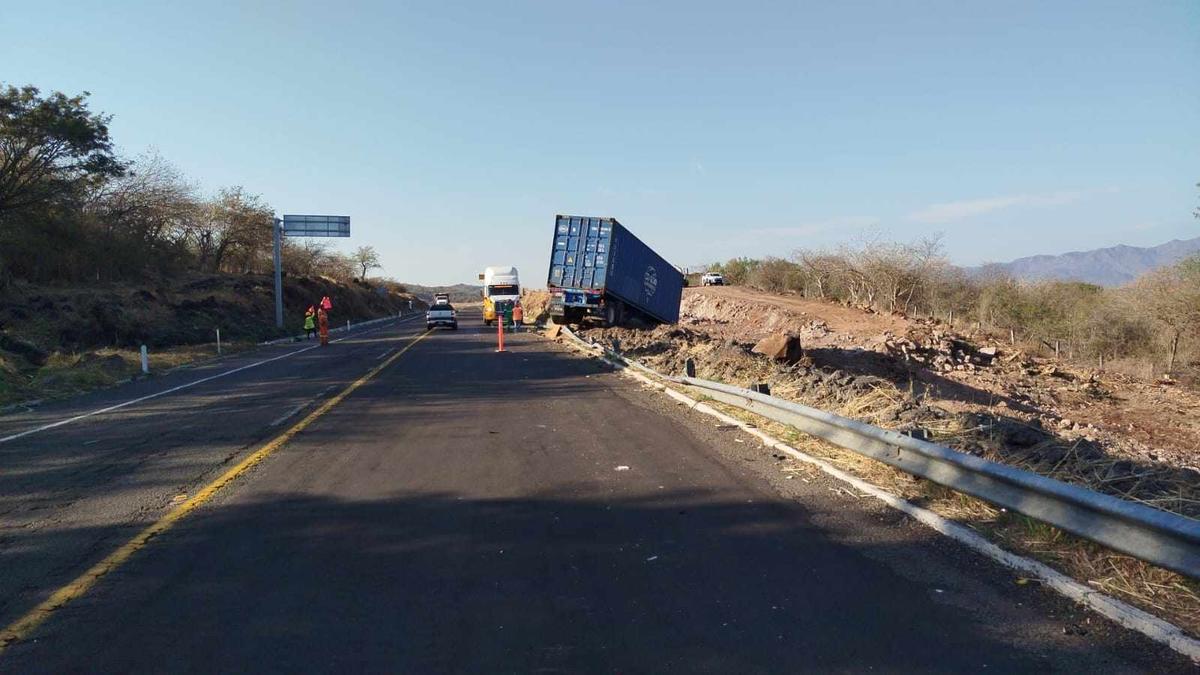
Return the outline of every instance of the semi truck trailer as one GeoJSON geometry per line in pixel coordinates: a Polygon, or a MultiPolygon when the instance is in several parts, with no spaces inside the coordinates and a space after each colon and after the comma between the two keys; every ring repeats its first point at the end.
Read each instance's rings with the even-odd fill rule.
{"type": "Polygon", "coordinates": [[[614,218],[556,215],[547,287],[551,295],[549,314],[559,324],[578,324],[586,321],[597,321],[607,326],[617,325],[634,316],[660,323],[677,323],[684,279],[678,270],[637,238],[614,218]]]}

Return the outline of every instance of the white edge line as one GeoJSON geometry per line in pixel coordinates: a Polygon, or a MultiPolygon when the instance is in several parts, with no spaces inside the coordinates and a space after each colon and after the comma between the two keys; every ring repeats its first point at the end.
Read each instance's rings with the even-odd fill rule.
{"type": "Polygon", "coordinates": [[[1200,664],[1200,641],[1187,635],[1178,626],[1092,588],[1040,562],[1004,550],[970,529],[845,472],[826,462],[783,443],[761,431],[706,404],[651,379],[601,355],[596,356],[626,375],[654,388],[702,413],[712,416],[725,423],[734,425],[762,441],[767,448],[780,451],[798,460],[818,467],[825,473],[852,486],[858,490],[874,497],[936,531],[1001,564],[1037,579],[1044,585],[1124,627],[1133,630],[1190,658],[1200,664]]]}
{"type": "MultiPolygon", "coordinates": [[[[73,423],[94,416],[107,413],[182,390],[262,365],[317,349],[319,344],[308,347],[202,378],[158,392],[150,394],[117,404],[78,415],[0,438],[0,444],[73,423]]],[[[381,326],[357,334],[360,335],[386,327],[381,326]]],[[[348,335],[332,342],[339,342],[351,337],[348,335]]],[[[401,323],[411,320],[415,316],[408,319],[402,319],[396,322],[401,323]]]]}

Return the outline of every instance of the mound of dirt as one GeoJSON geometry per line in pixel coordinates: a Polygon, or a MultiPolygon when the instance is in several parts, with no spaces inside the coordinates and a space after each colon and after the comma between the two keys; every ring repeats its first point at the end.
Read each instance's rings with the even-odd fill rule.
{"type": "Polygon", "coordinates": [[[550,293],[545,290],[532,290],[524,289],[522,293],[521,301],[524,314],[524,322],[528,324],[542,324],[549,318],[549,311],[550,293]]]}

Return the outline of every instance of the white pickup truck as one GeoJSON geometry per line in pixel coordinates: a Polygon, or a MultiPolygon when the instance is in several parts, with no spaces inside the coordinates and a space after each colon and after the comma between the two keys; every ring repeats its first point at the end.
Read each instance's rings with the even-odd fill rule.
{"type": "Polygon", "coordinates": [[[427,328],[431,329],[438,326],[446,326],[453,330],[457,330],[458,326],[457,317],[457,312],[449,302],[434,304],[426,311],[427,324],[427,328]]]}

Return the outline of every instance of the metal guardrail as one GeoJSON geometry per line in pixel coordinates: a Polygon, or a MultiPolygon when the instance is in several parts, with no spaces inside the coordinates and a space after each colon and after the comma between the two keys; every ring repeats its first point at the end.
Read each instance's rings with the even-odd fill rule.
{"type": "Polygon", "coordinates": [[[661,379],[699,389],[713,399],[796,428],[848,450],[867,456],[906,472],[1025,515],[1136,558],[1200,580],[1200,521],[1107,495],[965,453],[800,404],[726,384],[689,377],[675,377],[662,374],[599,345],[585,342],[569,331],[563,331],[575,341],[661,379]]]}

